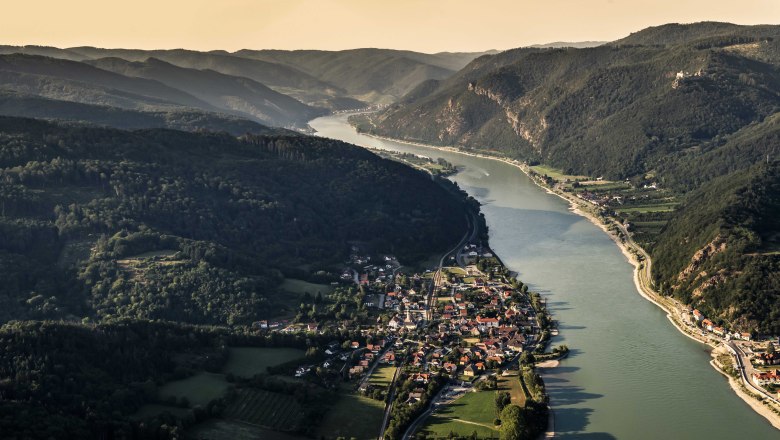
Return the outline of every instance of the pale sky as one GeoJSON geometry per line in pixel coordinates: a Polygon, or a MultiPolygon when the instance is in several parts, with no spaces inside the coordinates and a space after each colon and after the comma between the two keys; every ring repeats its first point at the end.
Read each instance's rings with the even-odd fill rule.
{"type": "Polygon", "coordinates": [[[63,47],[86,45],[115,48],[186,48],[198,50],[251,48],[304,49],[323,49],[332,50],[365,47],[407,49],[425,52],[501,49],[558,41],[613,40],[645,27],[671,22],[726,21],[741,24],[780,24],[780,0],[418,0],[29,0],[4,0],[0,10],[0,44],[21,45],[33,44],[63,47]]]}

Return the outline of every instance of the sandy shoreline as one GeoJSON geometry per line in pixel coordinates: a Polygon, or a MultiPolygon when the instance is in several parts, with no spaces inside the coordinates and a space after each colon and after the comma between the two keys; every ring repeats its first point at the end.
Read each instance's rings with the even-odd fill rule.
{"type": "MultiPolygon", "coordinates": [[[[649,286],[642,284],[640,277],[641,263],[629,245],[617,234],[609,230],[609,225],[589,212],[583,210],[584,203],[560,193],[540,183],[531,176],[526,166],[514,160],[482,154],[462,151],[454,147],[444,147],[424,144],[385,137],[364,133],[360,133],[378,139],[396,142],[404,144],[433,149],[475,157],[500,161],[519,169],[530,178],[532,182],[550,194],[555,195],[569,203],[569,208],[572,212],[585,218],[605,232],[615,243],[634,268],[633,273],[633,279],[637,292],[644,298],[666,312],[668,320],[678,331],[687,337],[715,349],[720,345],[708,340],[702,340],[686,331],[682,324],[675,319],[673,311],[666,305],[660,302],[660,295],[649,286]]],[[[730,386],[737,396],[747,403],[753,410],[768,420],[775,428],[780,429],[780,416],[766,407],[755,397],[747,393],[741,388],[742,384],[723,372],[713,360],[709,363],[714,369],[728,378],[730,386]]],[[[642,253],[648,264],[652,264],[650,257],[642,248],[635,244],[637,252],[642,253]]]]}
{"type": "Polygon", "coordinates": [[[739,397],[756,412],[768,420],[770,424],[777,429],[780,429],[780,417],[775,413],[760,402],[757,399],[755,395],[746,391],[744,385],[722,370],[714,356],[717,351],[713,351],[713,358],[710,362],[711,366],[728,380],[729,385],[735,393],[739,397]]]}

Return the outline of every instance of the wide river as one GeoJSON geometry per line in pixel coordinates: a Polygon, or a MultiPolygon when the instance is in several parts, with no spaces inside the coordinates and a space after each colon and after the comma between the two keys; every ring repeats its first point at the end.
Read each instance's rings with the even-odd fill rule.
{"type": "Polygon", "coordinates": [[[561,333],[552,343],[566,344],[572,349],[570,355],[559,367],[544,374],[555,415],[556,438],[596,439],[778,439],[780,433],[735,395],[724,378],[708,364],[710,357],[707,347],[689,339],[677,331],[667,319],[664,312],[638,295],[632,280],[632,267],[619,249],[604,232],[584,218],[569,211],[568,203],[536,186],[516,167],[497,161],[377,139],[356,133],[346,120],[346,114],[315,119],[310,124],[320,135],[363,146],[444,158],[462,170],[451,178],[480,202],[488,224],[491,247],[521,280],[546,296],[561,333]]]}

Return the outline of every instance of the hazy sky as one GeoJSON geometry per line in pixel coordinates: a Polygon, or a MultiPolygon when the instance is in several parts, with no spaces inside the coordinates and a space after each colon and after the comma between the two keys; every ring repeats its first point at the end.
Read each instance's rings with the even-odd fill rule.
{"type": "Polygon", "coordinates": [[[362,47],[401,48],[427,52],[501,49],[557,41],[613,40],[645,27],[671,22],[690,22],[707,20],[726,21],[742,24],[780,23],[780,0],[419,0],[46,0],[4,0],[0,20],[0,44],[69,46],[88,45],[103,47],[220,49],[233,50],[242,48],[317,49],[340,49],[362,47]]]}

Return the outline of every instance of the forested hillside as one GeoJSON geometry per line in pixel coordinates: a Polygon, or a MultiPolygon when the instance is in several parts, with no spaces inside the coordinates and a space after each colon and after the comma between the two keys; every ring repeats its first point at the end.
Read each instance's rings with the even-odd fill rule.
{"type": "Polygon", "coordinates": [[[653,172],[663,163],[674,162],[694,149],[708,151],[721,147],[731,135],[752,124],[762,123],[780,107],[780,76],[776,64],[757,54],[770,54],[779,43],[780,27],[757,28],[755,37],[725,36],[716,41],[694,42],[668,47],[634,45],[630,46],[608,45],[584,49],[519,49],[478,59],[450,79],[436,84],[426,83],[396,105],[372,119],[376,127],[362,127],[378,134],[474,149],[497,150],[512,157],[537,161],[560,168],[571,174],[582,174],[617,179],[653,172]]]}
{"type": "Polygon", "coordinates": [[[780,168],[776,165],[759,164],[746,170],[733,173],[716,179],[689,195],[688,201],[666,227],[653,250],[655,281],[663,293],[675,296],[699,309],[720,324],[733,323],[744,329],[752,329],[767,334],[780,334],[780,205],[780,168]]]}
{"type": "Polygon", "coordinates": [[[209,131],[216,132],[223,131],[237,136],[247,134],[285,133],[292,134],[293,132],[283,129],[270,128],[256,122],[234,116],[201,111],[194,109],[141,111],[103,105],[89,104],[55,99],[9,91],[0,91],[0,115],[67,121],[124,129],[165,128],[187,131],[209,131]]]}
{"type": "Polygon", "coordinates": [[[353,146],[319,138],[280,135],[235,137],[225,134],[196,134],[167,130],[127,131],[58,125],[30,119],[0,118],[0,256],[3,282],[0,288],[0,319],[88,318],[94,320],[130,317],[202,323],[245,324],[283,311],[276,290],[284,272],[301,276],[338,267],[348,255],[350,242],[360,242],[378,251],[397,254],[401,260],[411,264],[458,241],[466,227],[464,205],[426,175],[353,146]]]}
{"type": "Polygon", "coordinates": [[[689,25],[671,24],[643,30],[618,41],[594,48],[517,49],[478,58],[447,80],[425,82],[388,109],[369,118],[353,119],[359,130],[392,137],[499,154],[560,169],[564,174],[591,176],[662,188],[668,198],[687,201],[674,212],[645,213],[646,223],[663,224],[642,239],[654,257],[654,276],[665,293],[676,295],[743,330],[777,332],[777,252],[761,250],[773,241],[772,211],[776,205],[775,166],[780,148],[780,26],[741,26],[724,23],[700,23],[689,25]],[[705,263],[695,263],[708,247],[728,249],[705,263]],[[756,169],[761,162],[770,169],[756,169]],[[680,275],[691,264],[696,267],[680,275]]]}

